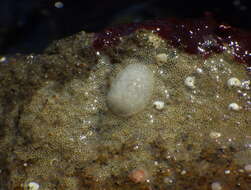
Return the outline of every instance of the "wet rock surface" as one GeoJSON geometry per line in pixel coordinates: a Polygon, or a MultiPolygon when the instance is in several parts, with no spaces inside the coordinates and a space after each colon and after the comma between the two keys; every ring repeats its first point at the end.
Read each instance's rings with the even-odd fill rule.
{"type": "MultiPolygon", "coordinates": [[[[251,188],[251,174],[249,169],[251,162],[251,129],[250,50],[248,46],[240,46],[241,52],[247,54],[238,54],[236,47],[223,40],[219,42],[217,33],[202,33],[205,38],[195,38],[201,43],[214,44],[206,47],[203,52],[187,52],[186,41],[176,45],[169,38],[165,38],[152,28],[137,27],[128,33],[114,37],[114,33],[107,38],[103,38],[107,31],[121,31],[121,28],[113,28],[97,34],[89,34],[82,32],[71,37],[54,42],[40,55],[19,55],[1,58],[0,70],[0,187],[7,189],[142,189],[236,189],[247,190],[251,188]],[[144,109],[125,117],[115,113],[107,103],[107,95],[118,74],[132,64],[142,64],[150,70],[154,78],[153,91],[144,109]],[[101,46],[94,45],[104,41],[116,40],[116,44],[101,46]],[[220,51],[215,51],[215,45],[220,45],[220,51]]],[[[178,22],[169,23],[168,27],[174,31],[181,26],[178,22]]],[[[182,40],[189,29],[174,35],[182,40]]],[[[239,38],[233,38],[232,42],[236,42],[241,45],[249,39],[238,41],[239,38]]],[[[132,98],[124,102],[142,100],[131,93],[132,98]]],[[[148,85],[139,81],[128,83],[128,88],[135,84],[148,85]]],[[[170,31],[165,30],[167,36],[170,31]]]]}

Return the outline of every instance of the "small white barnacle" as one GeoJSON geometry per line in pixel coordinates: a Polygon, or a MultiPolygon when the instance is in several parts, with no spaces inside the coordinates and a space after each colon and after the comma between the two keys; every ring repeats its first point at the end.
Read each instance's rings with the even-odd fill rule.
{"type": "Polygon", "coordinates": [[[122,116],[130,116],[134,114],[139,112],[145,108],[150,101],[153,92],[154,80],[153,72],[148,68],[148,66],[133,59],[129,62],[132,63],[128,65],[121,71],[120,71],[112,82],[107,97],[107,102],[110,109],[116,114],[122,116]]]}
{"type": "Polygon", "coordinates": [[[223,188],[221,184],[222,183],[217,182],[213,182],[211,185],[211,189],[214,190],[222,190],[223,188]]]}
{"type": "Polygon", "coordinates": [[[38,183],[34,182],[29,182],[27,185],[27,190],[38,190],[40,186],[39,185],[38,183]]]}
{"type": "Polygon", "coordinates": [[[186,86],[192,89],[195,89],[195,77],[193,76],[189,76],[185,79],[184,83],[186,86]]]}
{"type": "Polygon", "coordinates": [[[168,58],[167,54],[163,53],[159,53],[161,54],[157,54],[155,57],[156,62],[159,64],[163,63],[167,63],[168,59],[168,58]]]}
{"type": "Polygon", "coordinates": [[[164,103],[163,101],[154,101],[153,106],[154,104],[154,107],[158,110],[162,110],[163,109],[165,104],[164,103]]]}
{"type": "Polygon", "coordinates": [[[233,77],[229,79],[228,78],[227,85],[229,88],[236,87],[241,87],[241,81],[237,78],[233,77]]]}
{"type": "Polygon", "coordinates": [[[241,109],[241,105],[240,107],[237,103],[231,103],[228,105],[228,109],[235,111],[239,111],[241,109]]]}
{"type": "Polygon", "coordinates": [[[213,131],[211,132],[210,132],[209,136],[211,137],[209,138],[216,139],[221,137],[221,133],[213,131]]]}
{"type": "Polygon", "coordinates": [[[203,72],[204,71],[200,68],[197,68],[196,71],[198,74],[202,74],[203,72]]]}
{"type": "Polygon", "coordinates": [[[243,81],[242,82],[241,87],[246,90],[250,90],[251,88],[250,84],[251,84],[250,80],[245,80],[243,81]]]}

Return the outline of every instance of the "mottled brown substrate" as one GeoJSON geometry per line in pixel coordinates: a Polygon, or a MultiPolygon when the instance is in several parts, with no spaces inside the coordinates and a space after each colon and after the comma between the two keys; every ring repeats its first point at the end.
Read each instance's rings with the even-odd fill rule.
{"type": "Polygon", "coordinates": [[[118,46],[97,52],[92,47],[93,35],[82,33],[55,43],[48,48],[43,55],[36,55],[8,57],[6,61],[0,64],[0,136],[0,187],[7,189],[28,189],[31,182],[39,183],[39,189],[67,189],[71,190],[86,189],[94,190],[109,189],[126,189],[159,190],[166,189],[181,190],[185,189],[202,190],[211,189],[212,182],[219,182],[223,189],[238,189],[249,190],[251,186],[251,175],[243,169],[244,165],[251,164],[251,136],[250,76],[245,65],[235,62],[230,48],[219,54],[214,54],[206,59],[200,56],[190,55],[179,49],[171,47],[168,42],[149,31],[141,30],[123,38],[118,46]],[[126,67],[128,59],[133,59],[146,64],[154,74],[155,85],[153,95],[147,107],[141,112],[129,117],[120,117],[110,111],[106,101],[106,96],[112,80],[116,79],[116,74],[126,67]],[[146,179],[138,183],[130,175],[136,168],[147,173],[146,179]],[[242,84],[237,87],[229,87],[226,82],[233,77],[237,78],[242,84]],[[159,110],[154,107],[154,101],[164,101],[164,108],[159,110]],[[239,106],[240,110],[231,110],[228,105],[234,102],[239,106]],[[184,82],[190,76],[194,81],[192,86],[184,82]]]}

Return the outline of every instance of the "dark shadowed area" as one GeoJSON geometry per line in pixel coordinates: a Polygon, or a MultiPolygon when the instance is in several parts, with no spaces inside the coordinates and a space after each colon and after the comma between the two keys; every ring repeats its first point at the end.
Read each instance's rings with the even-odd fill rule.
{"type": "Polygon", "coordinates": [[[0,0],[0,54],[25,53],[40,53],[51,41],[69,36],[83,30],[90,32],[96,32],[108,26],[124,23],[139,22],[152,19],[161,19],[169,17],[188,18],[196,18],[204,16],[206,14],[212,14],[216,19],[240,28],[247,29],[251,29],[251,19],[250,2],[247,0],[226,0],[220,1],[218,0],[206,1],[166,0],[129,0],[125,1],[109,0],[105,1],[97,0],[88,1],[78,0],[71,1],[63,0],[25,0],[21,1],[17,0],[0,0]]]}

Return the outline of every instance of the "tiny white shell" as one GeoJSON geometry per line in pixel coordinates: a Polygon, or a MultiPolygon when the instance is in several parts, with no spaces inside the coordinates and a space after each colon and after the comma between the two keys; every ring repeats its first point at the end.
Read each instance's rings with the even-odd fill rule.
{"type": "Polygon", "coordinates": [[[189,76],[185,79],[184,83],[186,86],[192,89],[196,88],[195,87],[195,77],[193,76],[189,76]]]}
{"type": "Polygon", "coordinates": [[[239,111],[241,109],[241,105],[240,107],[237,103],[230,103],[228,106],[228,107],[230,110],[239,111]]]}
{"type": "Polygon", "coordinates": [[[167,63],[168,58],[167,54],[163,53],[159,53],[161,54],[157,54],[155,57],[157,63],[167,63]]]}
{"type": "Polygon", "coordinates": [[[229,79],[228,79],[227,83],[228,87],[231,87],[229,88],[234,87],[240,87],[241,85],[241,81],[237,78],[233,77],[229,79]]]}
{"type": "Polygon", "coordinates": [[[164,102],[162,101],[156,101],[153,103],[155,108],[158,110],[162,110],[164,107],[164,102]]]}
{"type": "Polygon", "coordinates": [[[211,132],[210,132],[209,136],[211,137],[209,138],[216,139],[218,138],[221,137],[221,133],[213,131],[211,132]]]}
{"type": "Polygon", "coordinates": [[[31,190],[38,190],[39,188],[39,184],[35,182],[29,182],[28,185],[28,189],[31,190]]]}
{"type": "Polygon", "coordinates": [[[222,185],[218,182],[213,182],[211,185],[211,189],[214,190],[222,190],[222,185]]]}

